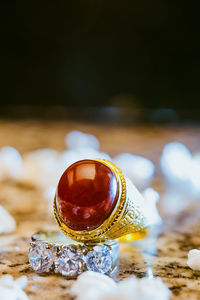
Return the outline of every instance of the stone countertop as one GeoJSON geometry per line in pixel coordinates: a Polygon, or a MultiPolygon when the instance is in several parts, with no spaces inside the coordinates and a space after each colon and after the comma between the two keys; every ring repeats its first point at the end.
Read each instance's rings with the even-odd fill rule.
{"type": "MultiPolygon", "coordinates": [[[[172,299],[186,299],[195,300],[200,299],[200,273],[192,271],[187,265],[187,256],[189,249],[200,248],[200,202],[188,196],[186,205],[182,211],[177,214],[172,205],[170,210],[163,195],[160,202],[159,208],[164,220],[162,225],[157,230],[157,234],[152,235],[145,239],[137,242],[122,244],[121,248],[119,269],[116,275],[116,280],[134,275],[140,278],[147,276],[157,276],[162,278],[172,292],[172,299]]],[[[152,186],[164,195],[172,188],[166,185],[158,167],[159,159],[163,147],[167,142],[176,141],[182,142],[194,152],[200,150],[200,127],[182,126],[146,126],[118,127],[66,122],[12,121],[1,121],[0,123],[0,147],[7,145],[15,146],[22,154],[39,148],[53,148],[61,151],[65,149],[64,136],[71,130],[75,129],[94,134],[99,138],[102,151],[108,152],[111,156],[123,152],[131,152],[139,155],[143,155],[153,160],[156,166],[156,175],[152,186]]],[[[35,232],[42,230],[56,230],[57,226],[50,211],[52,205],[43,198],[42,191],[31,186],[21,184],[11,181],[0,182],[0,202],[15,218],[17,222],[17,231],[12,234],[0,236],[0,275],[10,274],[17,278],[23,275],[28,276],[28,284],[26,291],[30,299],[49,299],[70,299],[68,292],[73,280],[67,280],[59,275],[38,275],[29,268],[27,256],[28,250],[28,239],[35,232]]],[[[175,195],[182,195],[180,190],[176,190],[175,195]]]]}

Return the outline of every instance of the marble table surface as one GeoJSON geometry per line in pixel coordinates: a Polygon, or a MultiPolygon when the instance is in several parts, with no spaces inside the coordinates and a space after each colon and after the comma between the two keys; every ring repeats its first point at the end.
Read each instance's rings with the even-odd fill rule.
{"type": "MultiPolygon", "coordinates": [[[[200,126],[139,126],[123,127],[66,122],[45,122],[32,120],[28,121],[10,121],[0,120],[0,147],[7,145],[15,146],[22,154],[36,149],[49,147],[61,151],[65,149],[64,138],[67,132],[75,129],[94,134],[99,138],[102,151],[108,152],[111,156],[123,152],[130,152],[150,158],[156,164],[156,174],[152,186],[161,193],[161,198],[159,209],[163,219],[163,224],[157,228],[157,233],[141,241],[130,243],[122,244],[121,248],[118,271],[114,278],[118,280],[134,275],[139,278],[146,276],[161,277],[173,293],[171,299],[186,299],[195,300],[200,299],[200,273],[192,271],[187,265],[187,256],[189,249],[200,248],[200,201],[189,196],[185,197],[180,189],[172,191],[171,198],[165,195],[172,190],[166,184],[159,169],[159,158],[163,147],[167,142],[176,141],[185,143],[193,152],[200,151],[200,126]],[[173,206],[173,194],[176,202],[176,195],[180,195],[178,202],[184,203],[184,209],[177,209],[177,205],[173,206]],[[170,208],[167,202],[169,198],[170,208]]],[[[17,229],[15,233],[0,236],[0,275],[11,274],[16,278],[23,275],[28,276],[28,285],[25,291],[30,299],[42,299],[46,300],[61,299],[70,299],[69,288],[74,280],[67,280],[59,275],[38,275],[29,268],[27,258],[29,237],[35,232],[42,230],[56,230],[57,226],[51,214],[51,203],[44,199],[42,191],[32,186],[21,184],[9,180],[0,182],[0,203],[13,215],[17,222],[17,229]]]]}

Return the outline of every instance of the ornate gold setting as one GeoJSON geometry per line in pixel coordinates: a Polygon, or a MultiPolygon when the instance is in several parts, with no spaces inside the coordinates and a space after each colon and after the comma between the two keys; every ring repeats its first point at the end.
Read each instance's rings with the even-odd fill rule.
{"type": "Polygon", "coordinates": [[[118,167],[111,162],[106,160],[100,159],[92,159],[95,161],[101,162],[110,168],[113,172],[117,180],[118,188],[118,200],[110,216],[98,227],[92,230],[86,231],[77,231],[73,230],[66,225],[64,221],[60,216],[57,209],[56,202],[56,194],[55,196],[53,204],[54,215],[59,227],[63,233],[72,239],[78,242],[87,243],[98,243],[119,238],[128,234],[140,233],[140,236],[144,236],[148,230],[148,225],[147,227],[146,221],[138,205],[135,205],[134,200],[127,193],[127,187],[126,180],[121,171],[118,167]]]}

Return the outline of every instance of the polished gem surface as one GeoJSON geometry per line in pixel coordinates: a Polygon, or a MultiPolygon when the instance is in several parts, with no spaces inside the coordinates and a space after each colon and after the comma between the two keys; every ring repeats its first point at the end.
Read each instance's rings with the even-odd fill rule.
{"type": "Polygon", "coordinates": [[[102,224],[109,216],[112,212],[117,201],[118,193],[118,187],[117,180],[113,171],[107,166],[101,162],[90,160],[82,160],[71,165],[62,175],[58,184],[56,196],[56,201],[58,212],[68,227],[74,230],[91,230],[96,228],[102,224]]]}
{"type": "Polygon", "coordinates": [[[112,259],[111,250],[106,246],[95,246],[92,250],[88,252],[85,258],[86,264],[87,269],[91,271],[97,272],[105,274],[109,272],[111,269],[112,263],[112,259]]]}
{"type": "Polygon", "coordinates": [[[76,247],[71,246],[68,246],[64,247],[60,250],[58,250],[56,256],[55,254],[55,259],[54,263],[55,267],[55,272],[58,272],[64,276],[74,277],[81,273],[83,270],[85,264],[84,262],[84,258],[82,250],[81,250],[76,247]]]}
{"type": "Polygon", "coordinates": [[[28,256],[30,265],[36,272],[41,273],[45,272],[49,272],[52,266],[54,261],[54,257],[52,251],[46,247],[47,246],[43,243],[38,241],[33,243],[32,243],[30,248],[28,256]]]}

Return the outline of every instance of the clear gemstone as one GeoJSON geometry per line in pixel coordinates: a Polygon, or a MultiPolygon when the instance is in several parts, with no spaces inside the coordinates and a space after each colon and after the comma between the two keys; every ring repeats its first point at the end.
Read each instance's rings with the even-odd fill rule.
{"type": "Polygon", "coordinates": [[[37,242],[32,243],[30,248],[28,256],[30,265],[36,272],[40,273],[45,272],[49,272],[52,266],[54,261],[54,257],[52,252],[44,243],[40,242],[37,241],[37,242]]]}
{"type": "Polygon", "coordinates": [[[76,276],[82,272],[85,264],[84,261],[83,250],[76,248],[78,247],[70,246],[65,246],[67,247],[62,247],[60,250],[58,249],[56,254],[54,263],[55,267],[55,271],[60,273],[65,276],[75,277],[76,276]]]}
{"type": "Polygon", "coordinates": [[[88,251],[88,252],[85,258],[86,264],[87,269],[93,271],[105,274],[109,272],[111,269],[112,263],[112,259],[111,250],[106,246],[95,246],[92,250],[88,251]]]}

